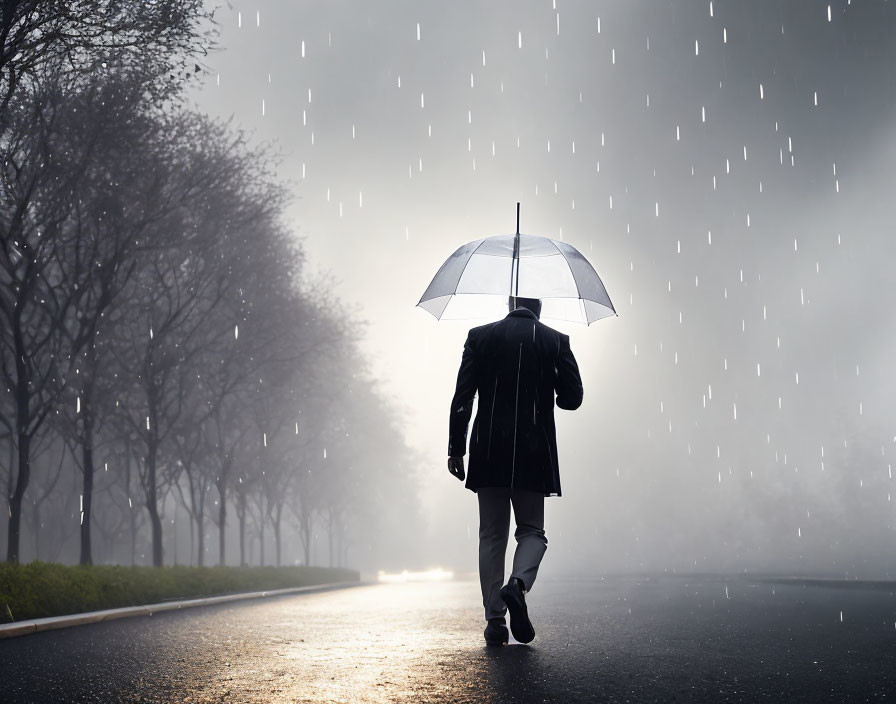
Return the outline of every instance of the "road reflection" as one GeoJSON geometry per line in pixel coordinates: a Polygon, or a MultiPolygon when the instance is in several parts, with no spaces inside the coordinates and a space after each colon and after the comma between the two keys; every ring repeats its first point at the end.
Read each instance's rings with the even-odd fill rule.
{"type": "MultiPolygon", "coordinates": [[[[489,702],[503,700],[502,694],[515,691],[533,694],[541,690],[538,647],[515,644],[503,647],[485,647],[482,633],[483,621],[478,582],[438,582],[381,584],[278,601],[256,606],[253,625],[239,624],[247,610],[233,610],[229,627],[247,641],[244,655],[221,670],[212,686],[216,696],[225,690],[234,701],[257,702],[384,702],[423,701],[489,702]]],[[[197,692],[192,701],[217,701],[207,692],[197,692]]]]}

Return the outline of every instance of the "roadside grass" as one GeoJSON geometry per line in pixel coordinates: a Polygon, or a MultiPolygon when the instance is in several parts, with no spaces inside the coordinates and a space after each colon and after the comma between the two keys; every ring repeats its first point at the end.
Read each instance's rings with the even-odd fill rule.
{"type": "Polygon", "coordinates": [[[24,565],[0,564],[0,623],[185,599],[208,597],[236,593],[297,587],[336,582],[359,581],[360,575],[356,570],[307,566],[273,567],[205,567],[171,566],[159,567],[105,565],[91,566],[72,566],[36,561],[24,565]]]}

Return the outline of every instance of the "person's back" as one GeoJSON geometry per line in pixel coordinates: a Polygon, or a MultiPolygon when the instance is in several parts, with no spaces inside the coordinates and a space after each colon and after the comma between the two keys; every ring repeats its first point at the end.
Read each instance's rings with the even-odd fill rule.
{"type": "Polygon", "coordinates": [[[540,300],[517,299],[524,307],[516,307],[502,320],[469,330],[458,376],[456,391],[451,404],[449,436],[449,471],[460,479],[464,478],[463,460],[474,395],[479,395],[478,408],[469,441],[470,460],[466,487],[478,494],[480,510],[480,578],[487,621],[486,642],[493,643],[505,642],[504,611],[511,609],[511,628],[519,641],[528,642],[535,636],[526,611],[524,595],[530,588],[547,545],[543,527],[543,497],[561,495],[553,410],[555,401],[560,408],[574,410],[580,406],[583,396],[582,384],[567,336],[539,322],[540,300]],[[511,502],[517,524],[514,569],[507,586],[501,589],[511,502]]]}
{"type": "Polygon", "coordinates": [[[553,410],[555,401],[560,408],[574,410],[582,403],[583,392],[576,362],[570,350],[569,337],[540,322],[533,311],[523,307],[515,310],[502,320],[470,330],[459,375],[457,391],[451,405],[449,456],[464,455],[467,428],[472,409],[472,396],[478,392],[478,410],[469,439],[470,458],[467,488],[476,491],[479,487],[496,486],[517,487],[550,495],[561,495],[553,410]]]}

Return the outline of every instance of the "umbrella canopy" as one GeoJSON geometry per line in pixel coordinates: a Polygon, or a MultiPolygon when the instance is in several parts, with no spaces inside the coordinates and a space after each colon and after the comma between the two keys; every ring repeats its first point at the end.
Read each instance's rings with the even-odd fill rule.
{"type": "Polygon", "coordinates": [[[508,296],[542,299],[542,317],[590,324],[597,320],[617,313],[599,276],[585,257],[571,245],[545,237],[518,233],[492,236],[467,243],[456,250],[440,268],[417,305],[440,319],[456,319],[476,317],[501,317],[507,312],[508,296]]]}

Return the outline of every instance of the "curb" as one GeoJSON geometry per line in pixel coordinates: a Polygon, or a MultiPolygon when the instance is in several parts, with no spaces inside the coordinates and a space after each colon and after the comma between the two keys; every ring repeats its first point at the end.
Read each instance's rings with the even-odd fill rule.
{"type": "Polygon", "coordinates": [[[6,624],[0,624],[0,640],[38,632],[112,620],[121,618],[153,614],[159,612],[211,605],[241,600],[290,594],[320,592],[360,586],[368,586],[370,582],[341,582],[236,594],[159,603],[155,604],[120,608],[75,614],[34,619],[6,624]]]}

